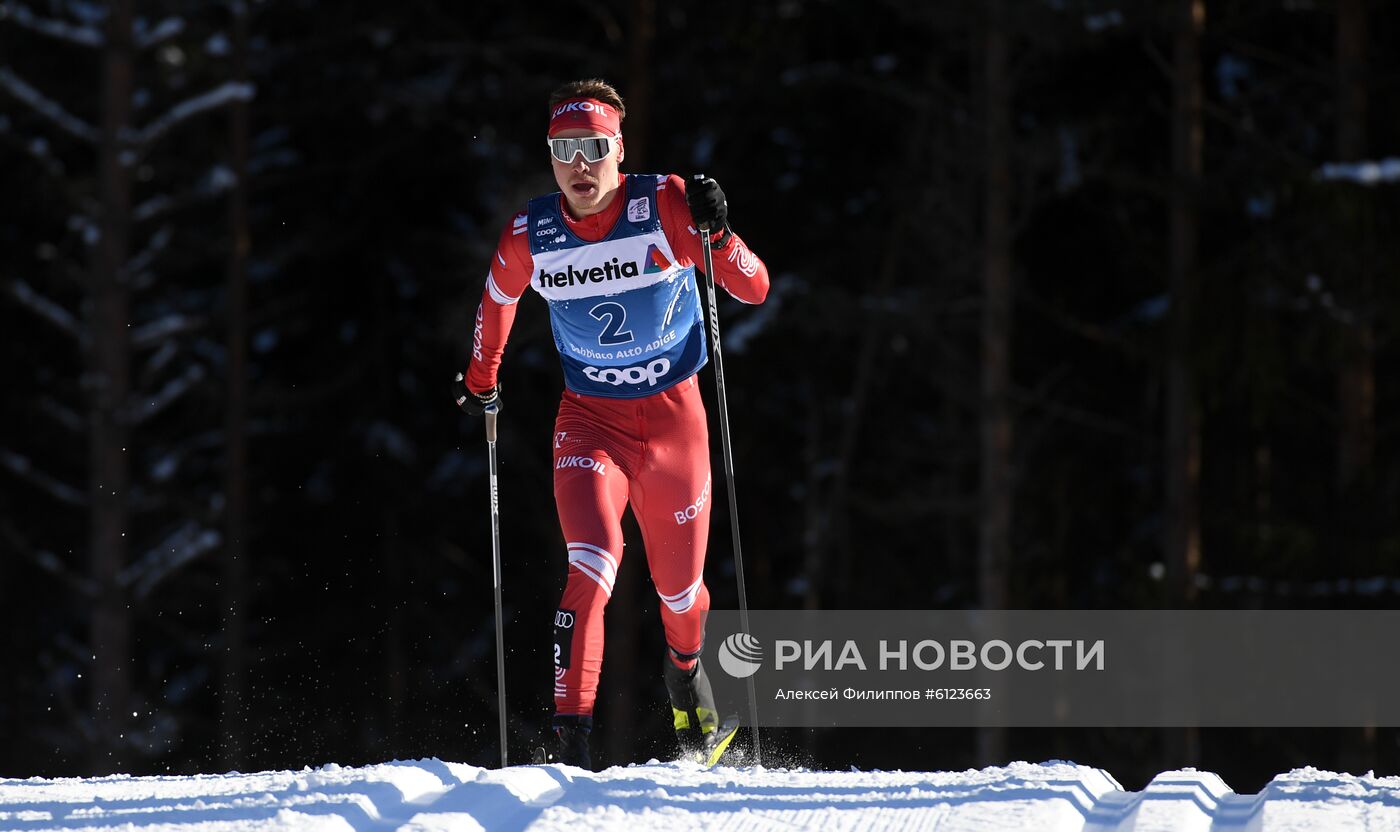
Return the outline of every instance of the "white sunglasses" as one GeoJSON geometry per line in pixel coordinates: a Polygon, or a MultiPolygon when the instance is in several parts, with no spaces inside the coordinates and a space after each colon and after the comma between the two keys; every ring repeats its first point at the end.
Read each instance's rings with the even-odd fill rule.
{"type": "Polygon", "coordinates": [[[614,149],[616,138],[607,136],[586,136],[574,138],[553,138],[547,139],[553,157],[562,163],[568,164],[573,162],[577,154],[581,152],[586,162],[597,163],[611,155],[614,149]]]}

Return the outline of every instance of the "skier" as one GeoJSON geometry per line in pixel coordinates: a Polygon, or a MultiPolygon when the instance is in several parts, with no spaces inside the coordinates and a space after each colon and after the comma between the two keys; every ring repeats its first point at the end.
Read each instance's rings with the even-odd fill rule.
{"type": "Polygon", "coordinates": [[[545,298],[566,381],[553,434],[554,495],[568,558],[566,585],[554,620],[554,728],[557,760],[590,769],[589,739],[604,645],[604,613],[623,554],[621,517],[629,502],[640,527],[651,577],[660,599],[667,649],[663,671],[681,749],[692,754],[723,742],[709,682],[700,661],[709,596],[703,577],[712,490],[707,424],[696,374],[708,359],[695,263],[702,262],[701,227],[709,228],[716,283],[742,302],[762,303],[770,286],[766,267],[729,227],[725,194],[712,178],[687,181],[676,175],[622,174],[624,101],[610,84],[594,78],[565,84],[552,94],[547,135],[558,192],[532,199],[502,230],[476,317],[472,355],[457,401],[467,412],[478,413],[501,399],[497,374],[518,301],[528,286],[545,298]]]}

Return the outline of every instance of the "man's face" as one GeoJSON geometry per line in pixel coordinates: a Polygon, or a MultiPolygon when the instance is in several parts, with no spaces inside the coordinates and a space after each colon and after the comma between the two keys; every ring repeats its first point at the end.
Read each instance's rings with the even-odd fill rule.
{"type": "MultiPolygon", "coordinates": [[[[612,154],[598,162],[591,163],[586,161],[581,153],[576,153],[572,162],[564,163],[550,156],[555,179],[566,200],[571,214],[580,218],[601,212],[610,205],[611,200],[620,183],[619,163],[623,160],[622,140],[619,136],[612,154]]],[[[555,134],[550,138],[575,138],[587,136],[602,136],[607,134],[585,128],[571,128],[555,134]]]]}

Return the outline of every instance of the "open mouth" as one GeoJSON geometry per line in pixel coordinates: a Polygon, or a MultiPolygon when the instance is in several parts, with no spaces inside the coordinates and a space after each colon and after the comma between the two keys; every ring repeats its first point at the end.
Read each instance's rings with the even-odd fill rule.
{"type": "Polygon", "coordinates": [[[581,197],[588,197],[597,193],[597,184],[589,182],[577,182],[569,186],[575,195],[581,197]]]}

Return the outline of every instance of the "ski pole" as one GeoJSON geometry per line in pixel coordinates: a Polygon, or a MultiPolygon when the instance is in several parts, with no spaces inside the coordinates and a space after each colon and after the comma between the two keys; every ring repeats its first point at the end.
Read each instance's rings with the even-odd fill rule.
{"type": "Polygon", "coordinates": [[[499,403],[494,402],[484,408],[484,418],[488,448],[490,507],[492,542],[496,644],[500,754],[501,768],[507,767],[507,716],[504,655],[502,583],[502,572],[500,548],[500,531],[496,444],[499,403]]]}
{"type": "MultiPolygon", "coordinates": [[[[712,342],[724,464],[727,482],[728,498],[740,615],[741,630],[750,633],[741,548],[732,449],[727,409],[727,401],[722,359],[715,281],[713,273],[709,224],[702,224],[700,228],[707,289],[711,338],[712,342]]],[[[755,764],[761,765],[761,750],[754,679],[751,675],[746,678],[755,764]]],[[[701,181],[705,178],[703,174],[696,174],[694,178],[701,181]]]]}

